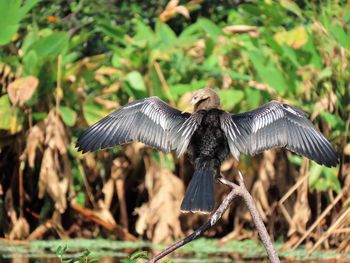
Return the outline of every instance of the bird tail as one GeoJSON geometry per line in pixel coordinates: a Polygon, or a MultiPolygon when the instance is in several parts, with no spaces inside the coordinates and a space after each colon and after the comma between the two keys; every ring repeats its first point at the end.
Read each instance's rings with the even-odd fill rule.
{"type": "Polygon", "coordinates": [[[181,207],[181,212],[194,212],[209,213],[213,211],[215,202],[214,199],[214,176],[216,172],[215,165],[212,161],[207,161],[199,160],[195,166],[195,171],[186,191],[185,196],[182,202],[181,207]]]}

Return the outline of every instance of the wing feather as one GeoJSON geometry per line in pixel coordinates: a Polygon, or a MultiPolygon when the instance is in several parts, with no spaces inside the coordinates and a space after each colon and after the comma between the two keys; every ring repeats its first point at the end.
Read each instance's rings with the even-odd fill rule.
{"type": "Polygon", "coordinates": [[[179,147],[178,153],[181,154],[185,152],[191,136],[198,126],[198,120],[188,113],[182,113],[178,110],[171,107],[157,97],[151,97],[145,99],[134,101],[115,111],[93,125],[80,136],[77,143],[78,148],[84,152],[92,151],[124,144],[134,141],[138,141],[157,149],[166,152],[179,147]]]}
{"type": "Polygon", "coordinates": [[[238,159],[240,152],[254,155],[269,149],[279,147],[284,147],[298,154],[303,155],[319,163],[330,167],[337,165],[338,161],[337,154],[329,142],[312,124],[306,117],[306,114],[299,109],[276,101],[272,101],[254,110],[238,114],[231,114],[227,113],[223,114],[221,121],[221,126],[227,137],[229,146],[232,154],[238,159]]]}

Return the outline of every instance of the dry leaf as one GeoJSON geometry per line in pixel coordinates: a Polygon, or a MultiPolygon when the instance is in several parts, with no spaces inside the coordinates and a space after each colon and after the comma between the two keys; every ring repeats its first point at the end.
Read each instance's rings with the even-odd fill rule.
{"type": "Polygon", "coordinates": [[[124,180],[129,169],[130,164],[127,160],[126,158],[118,158],[113,161],[112,172],[111,177],[115,180],[119,179],[124,180]]]}
{"type": "Polygon", "coordinates": [[[103,106],[103,108],[107,109],[108,110],[112,110],[120,107],[120,104],[118,102],[114,101],[107,100],[99,96],[97,97],[95,97],[94,100],[96,102],[103,106]]]}
{"type": "Polygon", "coordinates": [[[350,156],[350,143],[348,143],[344,148],[344,154],[350,156]]]}
{"type": "Polygon", "coordinates": [[[34,168],[34,164],[36,155],[36,152],[37,148],[41,147],[44,141],[44,134],[42,129],[37,125],[34,125],[30,130],[27,139],[27,143],[25,151],[26,157],[28,160],[29,166],[32,168],[34,168]]]}
{"type": "Polygon", "coordinates": [[[260,83],[253,80],[249,80],[248,83],[248,85],[259,90],[265,91],[272,95],[275,95],[276,93],[276,91],[268,85],[263,83],[260,83]]]}
{"type": "Polygon", "coordinates": [[[102,67],[98,69],[95,73],[95,74],[102,75],[114,76],[114,75],[122,73],[123,72],[119,69],[117,69],[113,67],[102,67]]]}
{"type": "Polygon", "coordinates": [[[230,25],[232,26],[227,26],[223,28],[223,31],[228,34],[240,34],[247,33],[251,36],[254,37],[258,37],[259,35],[258,27],[254,26],[242,25],[230,25]]]}
{"type": "Polygon", "coordinates": [[[39,198],[43,198],[46,191],[55,202],[55,208],[61,213],[63,213],[67,207],[66,193],[68,186],[68,181],[65,177],[60,181],[57,171],[57,167],[58,165],[55,159],[54,155],[54,151],[50,148],[46,148],[42,161],[39,178],[39,198]]]}
{"type": "Polygon", "coordinates": [[[38,193],[39,198],[43,198],[46,192],[48,193],[55,203],[55,208],[61,213],[63,213],[67,207],[66,193],[71,182],[71,165],[67,154],[68,138],[62,121],[53,109],[44,121],[32,127],[28,136],[26,148],[22,157],[26,159],[32,169],[35,165],[36,151],[39,147],[43,148],[43,155],[40,170],[38,185],[39,186],[38,193]]]}
{"type": "Polygon", "coordinates": [[[229,74],[223,73],[222,75],[221,73],[222,79],[222,89],[229,89],[231,87],[233,80],[229,74]]]}
{"type": "Polygon", "coordinates": [[[8,238],[11,240],[16,240],[25,239],[29,234],[29,232],[30,228],[28,223],[25,218],[19,218],[15,223],[10,233],[8,238]]]}
{"type": "Polygon", "coordinates": [[[191,57],[195,62],[200,63],[204,61],[205,57],[205,50],[206,46],[205,41],[204,39],[200,39],[194,43],[187,51],[187,55],[191,57]]]}
{"type": "Polygon", "coordinates": [[[114,185],[114,181],[111,177],[104,185],[102,191],[104,195],[104,203],[106,208],[109,209],[110,209],[114,193],[114,189],[115,189],[114,185]]]}
{"type": "Polygon", "coordinates": [[[94,210],[93,214],[103,220],[103,221],[108,223],[114,226],[118,225],[116,223],[116,222],[111,213],[105,205],[103,201],[101,200],[99,200],[97,204],[98,204],[98,208],[95,210],[94,210]]]}
{"type": "Polygon", "coordinates": [[[267,219],[267,213],[271,206],[268,199],[268,192],[267,192],[275,178],[275,173],[274,162],[276,158],[276,151],[267,151],[263,153],[264,158],[262,160],[260,164],[259,175],[259,179],[255,182],[251,191],[253,196],[257,203],[257,207],[264,221],[268,220],[267,219]]]}
{"type": "Polygon", "coordinates": [[[11,70],[11,67],[5,64],[2,64],[0,61],[0,87],[2,90],[0,89],[0,93],[6,93],[7,91],[8,85],[15,80],[16,76],[11,70]]]}
{"type": "Polygon", "coordinates": [[[146,234],[148,238],[152,240],[152,242],[157,243],[171,242],[182,235],[182,233],[179,219],[180,215],[180,204],[182,200],[184,192],[184,187],[182,181],[165,168],[161,169],[151,162],[144,160],[149,164],[145,166],[147,171],[145,181],[147,189],[149,193],[150,201],[135,210],[139,217],[136,224],[136,231],[141,235],[146,234]]]}
{"type": "Polygon", "coordinates": [[[178,14],[181,14],[187,18],[189,18],[190,17],[188,9],[185,6],[181,5],[177,5],[179,4],[179,0],[171,0],[167,5],[164,11],[160,14],[159,19],[160,17],[160,21],[165,22],[174,17],[178,14]]]}
{"type": "Polygon", "coordinates": [[[112,94],[116,94],[119,89],[120,89],[122,81],[119,80],[113,83],[109,86],[105,88],[102,90],[102,94],[107,95],[112,94]]]}
{"type": "Polygon", "coordinates": [[[62,155],[67,153],[68,139],[68,137],[65,130],[65,127],[59,116],[56,114],[54,110],[52,110],[44,121],[44,122],[46,126],[46,131],[45,144],[49,146],[52,149],[58,149],[60,153],[62,155]]]}
{"type": "Polygon", "coordinates": [[[129,173],[130,165],[130,163],[128,159],[124,157],[119,157],[113,161],[112,172],[111,177],[114,181],[114,183],[118,199],[120,210],[120,218],[119,222],[123,227],[128,228],[128,223],[129,225],[128,219],[127,208],[125,196],[125,181],[126,177],[129,173]]]}
{"type": "Polygon", "coordinates": [[[313,108],[314,110],[311,116],[311,118],[312,120],[318,116],[320,112],[324,111],[325,112],[333,112],[336,104],[337,102],[337,97],[335,93],[331,91],[332,92],[327,93],[326,96],[321,99],[315,103],[315,105],[313,108]]]}
{"type": "MultiPolygon", "coordinates": [[[[288,234],[290,236],[296,233],[301,234],[305,233],[306,229],[306,224],[308,221],[310,217],[311,213],[309,204],[308,199],[308,180],[304,180],[303,184],[297,189],[297,199],[295,204],[294,205],[294,212],[292,220],[293,224],[290,227],[288,234]]],[[[307,176],[307,163],[305,160],[300,168],[300,175],[303,176],[307,176]]]]}
{"type": "Polygon", "coordinates": [[[8,92],[10,100],[11,100],[12,104],[16,105],[23,106],[26,101],[30,99],[33,95],[39,83],[38,79],[37,78],[32,76],[28,76],[28,77],[18,79],[8,85],[8,92]]]}
{"type": "Polygon", "coordinates": [[[12,191],[10,187],[6,192],[5,197],[5,209],[7,213],[7,216],[10,217],[11,222],[13,226],[9,234],[8,238],[11,240],[15,240],[22,239],[26,238],[29,234],[29,225],[25,218],[21,217],[17,220],[17,215],[14,208],[13,202],[12,191]]]}

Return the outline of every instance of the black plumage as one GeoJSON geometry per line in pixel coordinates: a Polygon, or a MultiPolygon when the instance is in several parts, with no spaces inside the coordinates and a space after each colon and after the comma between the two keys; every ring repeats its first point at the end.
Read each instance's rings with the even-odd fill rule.
{"type": "Polygon", "coordinates": [[[207,88],[197,91],[191,101],[191,105],[195,105],[193,114],[177,110],[156,97],[147,98],[130,103],[112,113],[89,128],[78,138],[77,147],[84,152],[97,150],[136,141],[142,142],[160,151],[169,152],[176,149],[177,157],[186,152],[194,166],[195,171],[187,190],[181,206],[181,211],[204,212],[211,212],[214,208],[214,177],[219,174],[221,163],[226,159],[230,152],[238,160],[241,153],[253,155],[272,148],[283,147],[329,167],[336,166],[338,162],[337,154],[324,136],[317,130],[313,126],[302,111],[296,108],[276,101],[272,101],[258,108],[248,112],[236,114],[232,114],[219,109],[220,103],[218,95],[211,89],[207,88]]]}

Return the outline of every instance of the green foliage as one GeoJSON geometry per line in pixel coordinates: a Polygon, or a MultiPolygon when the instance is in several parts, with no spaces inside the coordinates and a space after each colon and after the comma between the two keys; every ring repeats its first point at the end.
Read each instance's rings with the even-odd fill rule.
{"type": "Polygon", "coordinates": [[[309,173],[309,185],[311,190],[326,191],[330,189],[336,191],[338,194],[341,190],[341,186],[337,176],[337,172],[338,172],[336,168],[326,169],[319,165],[312,162],[311,167],[309,173]]]}
{"type": "Polygon", "coordinates": [[[63,257],[67,249],[67,248],[66,244],[65,246],[58,246],[56,250],[56,255],[59,259],[61,263],[65,262],[64,261],[63,257]]]}
{"type": "Polygon", "coordinates": [[[19,132],[22,128],[23,116],[19,108],[11,106],[10,101],[8,95],[3,95],[5,96],[0,97],[0,129],[7,130],[11,133],[15,133],[19,132]]]}
{"type": "Polygon", "coordinates": [[[22,0],[14,0],[10,1],[4,0],[0,0],[0,29],[1,27],[0,34],[0,45],[5,45],[9,43],[18,30],[21,22],[27,14],[40,0],[27,0],[22,6],[22,0]]]}
{"type": "Polygon", "coordinates": [[[100,105],[86,100],[83,106],[83,109],[84,117],[88,125],[92,125],[93,124],[107,115],[108,112],[100,105]]]}
{"type": "Polygon", "coordinates": [[[63,245],[65,246],[58,246],[55,253],[56,253],[56,255],[60,261],[60,263],[94,263],[98,262],[98,259],[97,258],[90,255],[92,253],[87,249],[84,251],[76,258],[69,257],[66,253],[67,253],[67,245],[63,245]]]}
{"type": "Polygon", "coordinates": [[[135,263],[139,262],[143,260],[147,260],[149,259],[147,250],[145,251],[139,250],[141,251],[137,251],[131,254],[129,258],[125,259],[124,259],[120,262],[125,263],[135,263]]]}
{"type": "Polygon", "coordinates": [[[67,126],[74,126],[75,123],[77,118],[77,113],[75,111],[68,107],[64,106],[60,106],[59,109],[60,114],[63,120],[67,126]]]}

